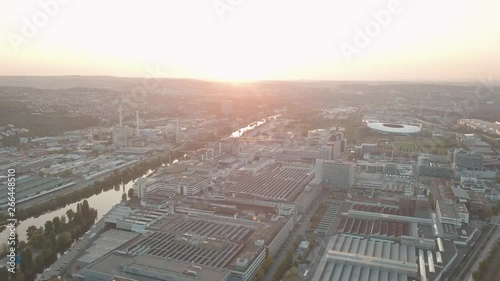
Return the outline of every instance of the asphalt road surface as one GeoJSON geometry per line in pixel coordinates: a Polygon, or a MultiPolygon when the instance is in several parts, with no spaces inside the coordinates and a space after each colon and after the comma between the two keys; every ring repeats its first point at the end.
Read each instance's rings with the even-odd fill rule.
{"type": "Polygon", "coordinates": [[[98,238],[104,227],[104,216],[97,224],[89,229],[89,233],[85,234],[71,246],[71,248],[57,260],[53,263],[49,270],[44,271],[37,280],[48,280],[52,276],[56,276],[63,275],[64,271],[76,267],[76,260],[82,256],[87,248],[98,238]],[[95,233],[97,234],[92,237],[91,239],[91,235],[95,233]]]}
{"type": "Polygon", "coordinates": [[[309,211],[307,214],[303,215],[300,224],[296,230],[292,232],[287,241],[282,247],[277,256],[273,257],[273,263],[264,277],[264,280],[272,280],[272,278],[281,263],[286,257],[286,253],[290,250],[296,251],[293,247],[293,245],[298,236],[301,235],[305,237],[306,231],[309,225],[310,219],[315,212],[317,208],[323,200],[317,200],[313,207],[309,211]]]}

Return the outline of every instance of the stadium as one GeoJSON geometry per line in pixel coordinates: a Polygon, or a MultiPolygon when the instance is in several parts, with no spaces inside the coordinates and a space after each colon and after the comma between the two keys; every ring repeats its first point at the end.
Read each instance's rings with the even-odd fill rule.
{"type": "Polygon", "coordinates": [[[423,124],[419,123],[391,123],[381,122],[377,120],[366,120],[364,121],[371,130],[386,134],[405,135],[416,134],[421,132],[423,124]]]}

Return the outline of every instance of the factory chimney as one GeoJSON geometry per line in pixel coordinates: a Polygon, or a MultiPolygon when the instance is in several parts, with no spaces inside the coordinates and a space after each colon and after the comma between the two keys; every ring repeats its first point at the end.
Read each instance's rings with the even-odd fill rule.
{"type": "Polygon", "coordinates": [[[122,105],[120,102],[119,107],[119,127],[123,127],[122,116],[122,105]]]}
{"type": "Polygon", "coordinates": [[[136,136],[139,136],[140,132],[139,134],[139,112],[140,111],[136,110],[136,136]]]}

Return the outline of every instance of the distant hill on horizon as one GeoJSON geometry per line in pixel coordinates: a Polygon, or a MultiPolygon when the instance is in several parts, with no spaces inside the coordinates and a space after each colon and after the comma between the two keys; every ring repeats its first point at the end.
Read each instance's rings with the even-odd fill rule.
{"type": "MultiPolygon", "coordinates": [[[[83,87],[116,90],[123,90],[143,84],[143,80],[148,77],[127,77],[105,76],[91,76],[70,75],[66,76],[0,76],[0,86],[23,87],[30,87],[44,89],[62,89],[83,87]]],[[[310,84],[307,86],[315,86],[324,87],[344,85],[355,85],[364,84],[373,86],[380,85],[406,85],[427,84],[458,85],[462,86],[467,85],[474,85],[482,82],[480,81],[467,81],[463,80],[451,81],[415,81],[371,81],[367,80],[353,81],[337,80],[339,81],[329,80],[270,80],[250,82],[248,84],[274,85],[297,85],[310,84]]],[[[228,84],[247,84],[248,83],[236,83],[212,81],[199,79],[181,78],[156,78],[163,83],[167,83],[176,88],[187,86],[206,86],[228,84]]],[[[491,83],[495,85],[500,85],[500,81],[495,80],[491,83]]]]}
{"type": "MultiPolygon", "coordinates": [[[[128,89],[135,86],[142,85],[145,78],[139,77],[125,77],[103,76],[88,76],[71,75],[67,76],[0,76],[0,86],[25,87],[30,87],[44,89],[61,89],[85,87],[90,88],[98,88],[114,90],[119,90],[128,89]]],[[[196,84],[199,83],[203,84],[212,83],[205,81],[192,79],[172,78],[160,78],[159,80],[170,82],[177,85],[184,83],[196,84]]]]}

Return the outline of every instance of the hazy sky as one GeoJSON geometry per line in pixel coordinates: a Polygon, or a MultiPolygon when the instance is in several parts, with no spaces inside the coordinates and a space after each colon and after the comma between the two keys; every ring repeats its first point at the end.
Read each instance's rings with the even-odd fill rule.
{"type": "Polygon", "coordinates": [[[147,68],[159,68],[163,72],[155,75],[166,77],[185,77],[222,80],[283,79],[372,80],[465,79],[475,80],[480,76],[500,77],[500,0],[439,0],[401,1],[297,0],[137,0],[0,0],[0,75],[85,75],[148,76],[147,68]]]}

